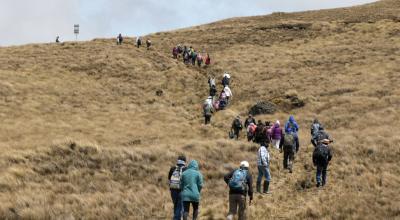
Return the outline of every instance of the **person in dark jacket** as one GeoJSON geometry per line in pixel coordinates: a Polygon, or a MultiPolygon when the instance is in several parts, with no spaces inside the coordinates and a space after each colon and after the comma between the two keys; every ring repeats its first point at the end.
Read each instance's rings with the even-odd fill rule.
{"type": "Polygon", "coordinates": [[[193,210],[193,220],[197,219],[199,211],[199,205],[201,197],[200,195],[203,185],[203,177],[199,170],[199,166],[197,160],[192,160],[185,171],[182,175],[181,182],[181,190],[182,188],[181,197],[183,202],[184,212],[183,216],[183,220],[187,220],[189,215],[190,204],[192,204],[193,210]]]}
{"type": "Polygon", "coordinates": [[[238,140],[240,135],[240,131],[243,129],[241,119],[240,121],[240,116],[238,116],[233,120],[231,128],[233,132],[236,139],[237,140],[238,140]]]}
{"type": "Polygon", "coordinates": [[[267,138],[267,133],[265,124],[260,120],[259,119],[255,133],[254,141],[259,144],[263,145],[267,145],[269,144],[269,140],[267,138]]]}
{"type": "Polygon", "coordinates": [[[257,124],[255,118],[251,115],[253,114],[249,114],[244,123],[244,127],[246,128],[252,123],[257,124]]]}
{"type": "Polygon", "coordinates": [[[316,173],[316,177],[317,187],[323,186],[326,184],[327,174],[327,168],[332,158],[332,154],[329,146],[328,145],[332,142],[328,139],[325,139],[321,141],[321,142],[315,149],[313,155],[313,161],[314,167],[315,165],[317,169],[316,173]]]}
{"type": "Polygon", "coordinates": [[[121,45],[123,41],[123,38],[121,33],[120,33],[117,38],[117,45],[121,45]]]}
{"type": "Polygon", "coordinates": [[[241,189],[232,189],[232,187],[230,187],[229,194],[229,211],[227,219],[232,220],[234,216],[238,213],[238,219],[241,220],[245,220],[246,218],[246,198],[248,194],[250,201],[250,205],[253,199],[253,195],[252,178],[251,174],[249,171],[249,163],[246,161],[242,161],[240,165],[240,168],[232,171],[226,175],[224,176],[224,180],[229,187],[229,183],[233,177],[235,173],[235,172],[244,171],[246,174],[245,184],[247,184],[241,189]]]}
{"type": "Polygon", "coordinates": [[[182,174],[186,169],[186,157],[182,155],[178,157],[176,165],[171,167],[168,176],[169,183],[170,187],[171,197],[173,202],[174,208],[174,212],[173,220],[181,220],[183,209],[183,203],[181,199],[181,195],[180,180],[182,174]]]}

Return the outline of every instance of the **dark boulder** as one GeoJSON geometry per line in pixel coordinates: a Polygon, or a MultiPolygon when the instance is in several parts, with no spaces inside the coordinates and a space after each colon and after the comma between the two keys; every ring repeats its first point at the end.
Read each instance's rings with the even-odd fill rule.
{"type": "Polygon", "coordinates": [[[259,102],[250,109],[249,114],[252,114],[253,116],[257,115],[266,114],[274,114],[277,110],[277,108],[275,104],[274,103],[263,101],[265,102],[259,102]]]}

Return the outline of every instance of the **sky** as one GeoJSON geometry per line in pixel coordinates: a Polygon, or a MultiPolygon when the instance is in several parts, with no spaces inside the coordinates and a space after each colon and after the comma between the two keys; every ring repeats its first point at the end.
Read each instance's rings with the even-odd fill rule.
{"type": "Polygon", "coordinates": [[[125,36],[135,36],[193,26],[212,22],[233,17],[261,15],[269,14],[273,12],[289,12],[310,10],[343,7],[373,2],[375,0],[167,0],[37,0],[0,0],[0,46],[17,45],[31,43],[53,42],[56,36],[60,36],[60,41],[68,41],[75,40],[73,29],[74,24],[80,24],[79,40],[89,40],[94,38],[113,37],[121,33],[125,36]]]}

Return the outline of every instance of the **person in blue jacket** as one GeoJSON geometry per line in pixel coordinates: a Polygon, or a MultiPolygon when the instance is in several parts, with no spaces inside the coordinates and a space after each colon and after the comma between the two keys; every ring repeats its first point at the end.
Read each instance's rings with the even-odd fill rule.
{"type": "Polygon", "coordinates": [[[299,140],[298,136],[299,126],[295,119],[293,115],[291,115],[285,125],[285,133],[293,135],[296,143],[296,154],[299,150],[299,140]]]}

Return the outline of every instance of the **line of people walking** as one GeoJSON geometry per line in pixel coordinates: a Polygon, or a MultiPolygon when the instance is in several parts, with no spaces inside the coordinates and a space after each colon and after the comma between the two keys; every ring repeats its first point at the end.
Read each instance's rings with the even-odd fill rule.
{"type": "MultiPolygon", "coordinates": [[[[290,116],[284,127],[284,133],[280,127],[279,120],[272,127],[268,121],[265,125],[260,121],[258,121],[257,127],[264,127],[262,131],[271,135],[264,139],[257,139],[259,146],[257,153],[257,167],[258,175],[256,181],[256,192],[260,194],[270,194],[271,173],[270,168],[270,154],[268,149],[270,145],[284,153],[283,165],[285,169],[289,169],[292,172],[291,168],[294,160],[294,156],[299,150],[298,140],[295,140],[299,129],[299,127],[293,116],[290,116]],[[271,140],[269,142],[263,140],[271,140]]],[[[179,156],[175,166],[171,167],[168,177],[171,192],[171,196],[174,206],[174,215],[173,219],[178,220],[182,219],[187,220],[189,216],[190,204],[193,208],[192,219],[197,219],[199,214],[199,209],[201,197],[201,192],[204,184],[203,176],[199,170],[199,166],[197,160],[192,160],[186,168],[186,156],[179,156]]],[[[239,220],[246,220],[247,201],[250,206],[253,199],[253,179],[251,173],[250,165],[248,161],[242,161],[239,167],[224,175],[224,181],[229,188],[229,197],[228,201],[229,207],[227,219],[232,220],[236,214],[239,220]]],[[[311,142],[315,147],[312,156],[313,163],[316,167],[316,186],[319,187],[326,185],[327,179],[327,168],[332,158],[332,154],[329,145],[333,141],[318,120],[314,120],[311,126],[311,142]]],[[[244,124],[245,127],[255,123],[255,119],[250,114],[244,124]]],[[[240,117],[234,119],[239,121],[240,117]]],[[[239,133],[236,133],[238,139],[239,133]]]]}
{"type": "MultiPolygon", "coordinates": [[[[139,35],[137,38],[136,36],[135,45],[138,49],[139,48],[142,46],[142,39],[139,35]]],[[[124,38],[121,33],[117,36],[117,45],[122,45],[124,41],[124,38]]],[[[146,42],[146,47],[148,51],[151,48],[152,44],[151,40],[149,39],[147,39],[146,42]]]]}
{"type": "Polygon", "coordinates": [[[178,59],[182,57],[183,62],[188,65],[191,64],[194,66],[197,64],[198,67],[202,67],[203,63],[207,68],[211,63],[211,58],[209,54],[207,53],[202,53],[199,51],[194,49],[192,46],[188,47],[186,45],[182,47],[179,43],[177,46],[173,47],[172,51],[172,55],[174,59],[178,59]]]}
{"type": "Polygon", "coordinates": [[[231,75],[229,73],[225,72],[222,77],[221,84],[223,88],[217,97],[217,88],[216,81],[215,77],[211,76],[210,76],[208,80],[209,88],[209,95],[208,97],[203,104],[203,115],[205,119],[205,124],[209,124],[211,122],[211,118],[214,113],[218,111],[225,110],[232,100],[233,95],[231,90],[229,86],[230,84],[231,79],[231,75]]]}

